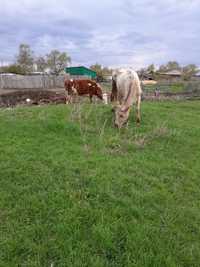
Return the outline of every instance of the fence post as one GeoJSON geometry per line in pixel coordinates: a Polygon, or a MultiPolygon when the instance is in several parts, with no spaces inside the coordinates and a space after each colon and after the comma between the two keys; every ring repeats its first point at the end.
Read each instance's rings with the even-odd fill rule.
{"type": "Polygon", "coordinates": [[[3,79],[2,75],[0,75],[1,79],[0,80],[0,89],[4,89],[3,79]]]}
{"type": "Polygon", "coordinates": [[[42,76],[43,84],[43,89],[45,89],[45,76],[44,72],[42,76]]]}

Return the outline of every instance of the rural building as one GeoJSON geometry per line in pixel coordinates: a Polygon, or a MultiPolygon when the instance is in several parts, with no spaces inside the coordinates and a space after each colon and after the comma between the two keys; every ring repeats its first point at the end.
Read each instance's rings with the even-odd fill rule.
{"type": "Polygon", "coordinates": [[[159,78],[160,80],[175,81],[180,81],[182,78],[182,72],[179,70],[170,70],[172,71],[168,71],[163,73],[156,73],[159,74],[159,78]]]}
{"type": "Polygon", "coordinates": [[[199,81],[200,81],[200,71],[198,71],[192,78],[192,80],[199,81]]]}
{"type": "Polygon", "coordinates": [[[80,78],[84,77],[92,79],[95,79],[97,76],[96,72],[90,69],[83,66],[78,66],[80,67],[67,67],[65,68],[65,72],[71,76],[71,77],[80,78]]]}

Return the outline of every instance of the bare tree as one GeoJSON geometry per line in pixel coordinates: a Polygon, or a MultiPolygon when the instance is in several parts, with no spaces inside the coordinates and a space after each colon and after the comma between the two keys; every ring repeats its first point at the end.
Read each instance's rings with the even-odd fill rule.
{"type": "Polygon", "coordinates": [[[161,65],[158,71],[161,72],[165,72],[173,70],[181,70],[181,67],[178,62],[174,61],[170,61],[165,65],[161,65]]]}
{"type": "Polygon", "coordinates": [[[95,64],[90,66],[90,70],[91,69],[96,72],[97,76],[98,81],[99,80],[103,80],[105,76],[110,75],[111,75],[112,71],[112,70],[106,67],[104,67],[101,65],[97,63],[95,64]]]}
{"type": "Polygon", "coordinates": [[[33,53],[29,45],[25,44],[20,44],[19,48],[19,52],[17,56],[17,65],[20,66],[20,67],[25,74],[31,72],[33,69],[34,58],[33,57],[33,53]]]}
{"type": "Polygon", "coordinates": [[[71,61],[71,59],[66,52],[60,52],[57,50],[53,50],[46,56],[47,68],[48,66],[52,74],[58,75],[71,61]]]}
{"type": "Polygon", "coordinates": [[[4,72],[9,73],[20,74],[24,74],[24,70],[20,67],[21,66],[16,64],[12,64],[10,65],[1,67],[1,71],[4,72]]]}
{"type": "Polygon", "coordinates": [[[37,58],[36,57],[35,63],[37,66],[37,71],[44,72],[47,67],[47,63],[45,58],[41,56],[37,58]]]}
{"type": "Polygon", "coordinates": [[[178,62],[174,61],[169,61],[166,66],[168,71],[173,70],[181,70],[181,68],[178,62]]]}
{"type": "Polygon", "coordinates": [[[190,80],[192,76],[196,74],[198,71],[198,67],[194,64],[190,64],[188,65],[184,67],[183,66],[182,72],[182,76],[184,80],[190,80]]]}
{"type": "Polygon", "coordinates": [[[155,71],[155,65],[153,64],[149,65],[147,68],[147,72],[151,73],[152,75],[155,71]]]}

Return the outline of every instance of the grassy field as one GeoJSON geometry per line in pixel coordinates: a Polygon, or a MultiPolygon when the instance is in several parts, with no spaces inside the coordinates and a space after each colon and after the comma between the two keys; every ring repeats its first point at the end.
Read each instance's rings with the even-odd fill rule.
{"type": "MultiPolygon", "coordinates": [[[[145,84],[147,85],[142,84],[142,88],[144,92],[154,93],[155,89],[159,89],[162,92],[169,92],[178,93],[183,92],[185,91],[184,84],[182,83],[173,83],[169,85],[168,83],[163,83],[163,84],[158,82],[157,84],[145,84]]],[[[104,82],[102,83],[99,84],[102,86],[104,92],[111,92],[112,86],[111,82],[104,82]]]]}
{"type": "Polygon", "coordinates": [[[183,82],[185,81],[179,82],[175,82],[171,83],[158,81],[158,83],[153,85],[143,85],[142,87],[144,92],[149,93],[151,92],[152,93],[154,92],[156,88],[159,89],[160,92],[165,92],[178,93],[191,92],[189,93],[196,92],[200,92],[200,83],[199,81],[183,82]]]}
{"type": "Polygon", "coordinates": [[[112,114],[109,106],[98,105],[66,106],[49,106],[28,108],[4,109],[0,110],[0,266],[5,267],[22,266],[33,267],[37,266],[60,267],[112,267],[121,266],[128,267],[165,266],[172,267],[183,266],[188,267],[200,265],[200,102],[184,102],[142,103],[142,126],[136,128],[132,114],[128,127],[120,131],[112,127],[112,114]]]}
{"type": "Polygon", "coordinates": [[[143,91],[146,92],[152,92],[152,93],[156,90],[154,89],[159,89],[160,92],[166,92],[177,93],[181,93],[186,91],[185,87],[183,83],[174,83],[170,85],[168,84],[163,84],[157,83],[159,84],[149,85],[143,85],[143,91]]]}

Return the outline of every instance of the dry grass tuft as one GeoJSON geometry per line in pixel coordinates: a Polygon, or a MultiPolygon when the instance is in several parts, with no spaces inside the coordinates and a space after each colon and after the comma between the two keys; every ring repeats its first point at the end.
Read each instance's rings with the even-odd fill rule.
{"type": "Polygon", "coordinates": [[[163,126],[158,127],[156,128],[151,132],[143,136],[136,136],[135,141],[134,139],[134,144],[139,148],[143,148],[147,145],[151,143],[155,140],[159,138],[166,137],[167,137],[173,134],[172,133],[167,127],[163,125],[163,126]]]}

